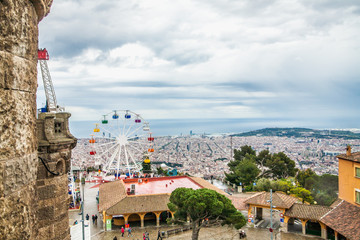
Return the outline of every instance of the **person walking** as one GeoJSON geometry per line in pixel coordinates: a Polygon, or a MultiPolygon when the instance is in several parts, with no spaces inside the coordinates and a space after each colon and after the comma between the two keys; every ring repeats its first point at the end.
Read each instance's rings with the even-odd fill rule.
{"type": "Polygon", "coordinates": [[[157,240],[160,240],[158,239],[162,240],[162,238],[161,233],[159,228],[158,233],[157,240]]]}
{"type": "Polygon", "coordinates": [[[86,220],[89,220],[89,216],[90,215],[86,214],[86,220]]]}
{"type": "Polygon", "coordinates": [[[113,239],[113,240],[117,240],[117,239],[116,235],[113,239]]]}
{"type": "Polygon", "coordinates": [[[123,226],[121,229],[122,237],[124,237],[124,234],[125,230],[123,226]]]}
{"type": "Polygon", "coordinates": [[[96,216],[92,215],[92,220],[94,226],[95,223],[95,217],[96,216]]]}
{"type": "Polygon", "coordinates": [[[95,221],[95,225],[97,225],[97,221],[98,217],[96,213],[94,217],[95,221]]]}
{"type": "Polygon", "coordinates": [[[132,236],[131,230],[132,230],[130,226],[128,229],[128,237],[132,236]]]}

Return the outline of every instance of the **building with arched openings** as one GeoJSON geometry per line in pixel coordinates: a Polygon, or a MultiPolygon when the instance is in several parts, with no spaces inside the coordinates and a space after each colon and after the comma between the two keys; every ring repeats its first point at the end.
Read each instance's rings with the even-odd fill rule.
{"type": "Polygon", "coordinates": [[[146,178],[139,178],[119,180],[103,184],[99,187],[99,211],[103,217],[104,229],[109,230],[123,226],[127,224],[131,224],[131,226],[138,226],[143,227],[147,225],[153,225],[160,226],[161,222],[165,222],[167,218],[173,217],[173,212],[170,211],[167,205],[171,194],[176,188],[185,187],[195,189],[206,188],[214,190],[224,195],[228,196],[228,194],[201,178],[184,176],[174,176],[172,177],[146,178]]]}

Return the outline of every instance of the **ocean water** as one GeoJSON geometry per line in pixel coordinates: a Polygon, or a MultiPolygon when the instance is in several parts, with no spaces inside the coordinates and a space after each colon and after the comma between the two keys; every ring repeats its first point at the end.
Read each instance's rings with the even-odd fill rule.
{"type": "MultiPolygon", "coordinates": [[[[148,120],[153,136],[172,136],[189,135],[191,130],[193,134],[229,134],[238,133],[270,127],[304,127],[320,129],[329,128],[334,128],[337,126],[324,125],[322,122],[321,126],[313,123],[299,122],[295,120],[283,119],[209,119],[155,119],[153,120],[148,120]]],[[[87,138],[92,134],[96,121],[70,121],[70,130],[73,135],[78,138],[87,138]]]]}

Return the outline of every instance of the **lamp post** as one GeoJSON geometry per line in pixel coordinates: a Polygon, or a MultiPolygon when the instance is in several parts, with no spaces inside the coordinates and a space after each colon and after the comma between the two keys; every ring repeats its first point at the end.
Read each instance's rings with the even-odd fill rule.
{"type": "Polygon", "coordinates": [[[81,182],[82,194],[82,196],[83,194],[81,203],[82,215],[82,239],[85,240],[85,231],[84,216],[84,190],[85,182],[85,178],[81,177],[81,182]]]}
{"type": "Polygon", "coordinates": [[[266,201],[270,203],[270,227],[269,231],[271,232],[271,240],[273,240],[273,227],[272,229],[273,225],[272,222],[273,208],[276,208],[276,206],[273,206],[272,201],[273,200],[272,197],[272,189],[270,189],[270,200],[266,201]]]}

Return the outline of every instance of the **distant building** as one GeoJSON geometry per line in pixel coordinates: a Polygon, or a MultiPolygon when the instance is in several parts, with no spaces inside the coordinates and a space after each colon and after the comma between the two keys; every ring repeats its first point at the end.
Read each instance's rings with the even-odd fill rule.
{"type": "Polygon", "coordinates": [[[351,153],[351,148],[352,147],[348,146],[346,154],[344,154],[337,156],[339,160],[339,198],[356,205],[360,206],[360,152],[351,153]]]}
{"type": "Polygon", "coordinates": [[[172,177],[148,178],[139,178],[120,180],[101,185],[99,189],[99,212],[103,215],[104,229],[109,230],[120,227],[126,224],[131,224],[131,226],[138,226],[143,227],[146,225],[154,225],[159,226],[161,222],[165,222],[168,217],[173,217],[173,213],[169,210],[167,205],[172,191],[178,188],[183,187],[195,189],[206,188],[214,190],[224,195],[228,196],[228,194],[201,178],[182,176],[176,176],[172,177]]]}

